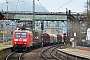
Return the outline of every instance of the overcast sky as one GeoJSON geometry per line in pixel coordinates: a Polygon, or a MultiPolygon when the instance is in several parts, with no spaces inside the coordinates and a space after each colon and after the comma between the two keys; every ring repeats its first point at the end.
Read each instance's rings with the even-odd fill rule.
{"type": "Polygon", "coordinates": [[[85,10],[84,6],[87,0],[39,0],[42,4],[44,6],[50,11],[65,11],[66,9],[67,8],[72,10],[73,11],[84,11],[85,10]],[[59,8],[59,9],[58,10],[58,8],[59,8]]]}
{"type": "MultiPolygon", "coordinates": [[[[34,1],[38,4],[40,4],[45,7],[47,8],[45,9],[47,9],[51,12],[52,11],[53,12],[60,11],[64,11],[65,13],[66,9],[67,8],[73,11],[74,12],[81,12],[85,11],[85,7],[84,7],[87,0],[38,0],[40,1],[36,0],[34,1]]],[[[18,1],[18,0],[6,0],[13,4],[15,2],[13,1],[18,1]]],[[[5,0],[0,0],[0,3],[5,3],[7,1],[5,0]]],[[[22,1],[26,2],[24,1],[31,1],[29,0],[19,0],[19,2],[22,1]]],[[[32,1],[34,0],[30,0],[32,1]]]]}

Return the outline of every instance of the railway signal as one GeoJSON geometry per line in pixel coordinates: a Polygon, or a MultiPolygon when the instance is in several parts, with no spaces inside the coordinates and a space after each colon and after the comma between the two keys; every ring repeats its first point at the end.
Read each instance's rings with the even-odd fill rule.
{"type": "MultiPolygon", "coordinates": [[[[42,20],[41,24],[42,36],[43,34],[44,26],[44,22],[42,20]]],[[[42,40],[42,48],[43,46],[43,38],[42,40]]]]}
{"type": "Polygon", "coordinates": [[[45,23],[41,22],[41,30],[44,30],[44,24],[45,23]]]}

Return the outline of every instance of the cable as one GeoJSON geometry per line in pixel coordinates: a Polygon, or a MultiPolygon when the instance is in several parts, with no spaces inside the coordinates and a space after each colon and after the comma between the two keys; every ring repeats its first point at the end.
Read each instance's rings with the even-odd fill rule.
{"type": "Polygon", "coordinates": [[[9,3],[13,5],[9,5],[11,6],[11,8],[14,12],[14,10],[13,6],[15,7],[11,2],[9,3]]]}
{"type": "Polygon", "coordinates": [[[19,0],[18,1],[16,6],[16,10],[15,11],[17,10],[17,5],[18,7],[19,0]]]}
{"type": "Polygon", "coordinates": [[[49,5],[52,10],[53,8],[53,7],[50,1],[51,0],[47,0],[49,1],[47,2],[49,5]]]}
{"type": "Polygon", "coordinates": [[[42,5],[39,0],[38,1],[39,3],[45,11],[46,13],[47,11],[46,10],[42,5]]]}
{"type": "Polygon", "coordinates": [[[69,3],[73,1],[74,0],[70,0],[70,1],[63,5],[56,9],[54,12],[61,8],[69,3]]]}

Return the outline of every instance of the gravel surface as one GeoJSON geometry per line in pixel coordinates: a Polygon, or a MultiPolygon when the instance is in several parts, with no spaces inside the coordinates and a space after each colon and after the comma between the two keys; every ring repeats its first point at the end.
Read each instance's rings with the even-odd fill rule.
{"type": "Polygon", "coordinates": [[[46,48],[39,48],[34,50],[30,52],[29,52],[24,55],[23,54],[22,60],[43,60],[41,57],[40,52],[44,49],[46,48]]]}

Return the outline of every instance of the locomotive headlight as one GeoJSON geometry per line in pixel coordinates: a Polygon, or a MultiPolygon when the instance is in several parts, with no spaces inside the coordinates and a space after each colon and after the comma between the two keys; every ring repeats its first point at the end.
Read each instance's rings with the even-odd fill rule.
{"type": "Polygon", "coordinates": [[[26,42],[27,40],[28,39],[24,39],[22,40],[26,42]]]}
{"type": "Polygon", "coordinates": [[[23,43],[26,44],[26,43],[27,42],[23,43]]]}
{"type": "Polygon", "coordinates": [[[16,42],[15,43],[16,45],[16,42]]]}
{"type": "Polygon", "coordinates": [[[18,41],[18,39],[14,39],[14,41],[18,41]]]}

